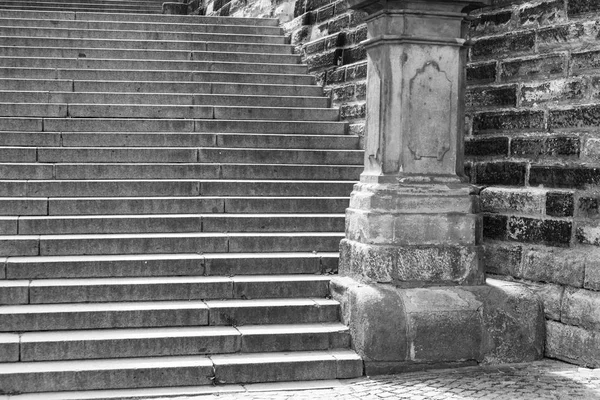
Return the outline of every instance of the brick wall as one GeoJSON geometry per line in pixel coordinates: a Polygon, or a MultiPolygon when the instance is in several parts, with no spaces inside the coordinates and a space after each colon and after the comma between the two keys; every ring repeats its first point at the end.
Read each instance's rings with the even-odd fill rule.
{"type": "MultiPolygon", "coordinates": [[[[494,6],[475,13],[471,29],[472,46],[467,71],[466,171],[472,183],[481,188],[481,201],[484,218],[484,261],[488,274],[505,279],[525,282],[539,293],[544,302],[547,321],[546,356],[589,366],[600,367],[600,0],[496,0],[494,6]]],[[[349,11],[344,0],[287,0],[293,5],[293,15],[285,14],[281,21],[291,40],[336,106],[340,107],[342,119],[349,121],[352,133],[364,134],[366,55],[359,43],[367,37],[363,14],[349,11]]],[[[218,7],[212,11],[226,16],[218,7]]]]}
{"type": "Polygon", "coordinates": [[[498,1],[496,6],[477,13],[471,31],[473,42],[467,74],[467,133],[465,149],[468,158],[467,169],[473,183],[481,187],[481,203],[484,216],[485,264],[488,273],[525,282],[538,291],[545,304],[547,323],[546,355],[589,366],[600,366],[600,206],[600,69],[600,3],[596,0],[540,0],[534,1],[498,1]]]}

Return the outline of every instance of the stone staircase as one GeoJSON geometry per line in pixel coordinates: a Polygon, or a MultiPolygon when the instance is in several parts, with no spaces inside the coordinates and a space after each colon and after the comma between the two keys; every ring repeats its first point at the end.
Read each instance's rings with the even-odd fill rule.
{"type": "Polygon", "coordinates": [[[276,20],[158,15],[160,1],[35,1],[0,1],[0,315],[0,399],[20,398],[19,393],[39,393],[40,398],[62,398],[59,392],[71,391],[70,398],[152,395],[157,387],[161,395],[195,393],[208,385],[346,378],[362,375],[362,360],[351,350],[348,328],[339,322],[339,304],[329,297],[329,274],[335,272],[349,194],[363,167],[357,137],[346,134],[346,127],[286,41],[276,20]]]}

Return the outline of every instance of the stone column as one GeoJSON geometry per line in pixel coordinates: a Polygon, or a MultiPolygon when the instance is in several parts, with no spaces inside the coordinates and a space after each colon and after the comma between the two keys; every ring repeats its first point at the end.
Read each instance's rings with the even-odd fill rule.
{"type": "Polygon", "coordinates": [[[346,275],[363,275],[377,282],[388,282],[401,287],[418,287],[430,285],[446,285],[483,284],[483,277],[478,246],[481,239],[481,221],[463,171],[464,90],[466,50],[464,9],[478,3],[467,1],[417,1],[395,0],[384,2],[365,0],[350,0],[351,7],[368,11],[368,38],[365,43],[368,59],[365,169],[352,194],[347,216],[346,238],[341,245],[341,270],[346,275]]]}
{"type": "Polygon", "coordinates": [[[346,237],[340,244],[340,277],[333,280],[334,297],[342,303],[343,320],[350,325],[354,347],[365,360],[368,373],[396,372],[409,369],[471,364],[491,360],[506,362],[539,357],[543,340],[543,320],[537,299],[525,295],[521,288],[492,288],[486,286],[481,259],[481,218],[477,213],[477,199],[466,182],[463,170],[463,147],[467,12],[487,4],[491,0],[348,0],[351,9],[367,11],[368,38],[364,43],[368,59],[365,169],[352,194],[346,217],[346,237]],[[517,315],[504,306],[516,298],[523,299],[523,313],[517,315]],[[504,347],[525,331],[531,340],[507,351],[504,347]],[[498,323],[512,331],[499,334],[498,323]],[[535,320],[534,329],[527,324],[535,320]]]}

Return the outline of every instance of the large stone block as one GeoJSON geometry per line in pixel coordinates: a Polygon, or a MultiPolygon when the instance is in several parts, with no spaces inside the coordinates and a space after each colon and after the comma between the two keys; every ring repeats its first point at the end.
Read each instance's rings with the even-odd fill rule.
{"type": "Polygon", "coordinates": [[[340,242],[340,274],[355,277],[360,280],[392,284],[399,287],[409,287],[443,285],[465,285],[482,284],[484,279],[480,257],[479,246],[451,246],[447,245],[429,246],[387,246],[369,245],[346,239],[340,242]]]}
{"type": "Polygon", "coordinates": [[[389,373],[436,367],[440,368],[478,362],[497,363],[530,361],[543,357],[544,319],[541,303],[535,294],[523,285],[490,280],[488,285],[454,287],[398,288],[391,285],[362,283],[348,277],[337,277],[332,280],[332,295],[341,305],[343,322],[349,325],[355,350],[365,361],[366,373],[389,373]]]}
{"type": "Polygon", "coordinates": [[[600,292],[582,289],[567,288],[562,302],[561,321],[566,324],[579,326],[586,329],[600,331],[600,292]]]}
{"type": "Polygon", "coordinates": [[[547,324],[545,356],[558,359],[592,368],[596,368],[600,367],[600,332],[591,330],[587,330],[576,326],[562,324],[558,322],[548,321],[547,324]]]}

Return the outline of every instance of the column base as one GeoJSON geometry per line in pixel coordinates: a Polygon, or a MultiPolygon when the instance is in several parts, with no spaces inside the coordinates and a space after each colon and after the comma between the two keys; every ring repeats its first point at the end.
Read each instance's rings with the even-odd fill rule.
{"type": "Polygon", "coordinates": [[[486,285],[476,286],[412,288],[400,288],[384,284],[365,284],[348,277],[337,277],[332,280],[332,293],[334,298],[341,303],[343,322],[349,325],[354,348],[364,360],[367,375],[403,372],[424,369],[475,365],[479,363],[495,364],[532,361],[543,358],[545,330],[543,309],[540,301],[535,294],[522,285],[489,279],[486,285]]]}
{"type": "Polygon", "coordinates": [[[340,252],[339,271],[341,275],[354,277],[358,280],[392,284],[397,287],[407,288],[433,286],[462,285],[480,285],[484,283],[485,278],[481,265],[479,246],[457,245],[416,245],[390,246],[366,244],[347,239],[343,239],[340,244],[340,252]]]}

